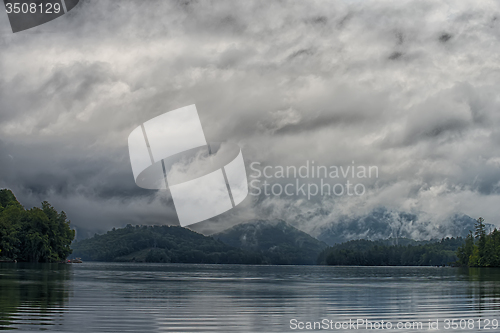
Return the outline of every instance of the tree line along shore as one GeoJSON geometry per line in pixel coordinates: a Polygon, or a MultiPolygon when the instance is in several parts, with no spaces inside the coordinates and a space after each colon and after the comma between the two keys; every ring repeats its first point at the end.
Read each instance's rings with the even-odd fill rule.
{"type": "Polygon", "coordinates": [[[373,241],[360,239],[330,246],[283,222],[271,224],[242,224],[212,236],[204,236],[188,229],[175,226],[136,226],[128,225],[124,228],[113,229],[104,234],[75,242],[75,234],[64,211],[59,212],[45,200],[40,206],[26,210],[9,189],[1,189],[0,194],[0,262],[12,261],[23,262],[65,262],[68,257],[80,257],[84,260],[97,261],[183,263],[229,264],[268,264],[281,265],[288,264],[309,265],[408,266],[437,266],[500,267],[500,232],[496,229],[487,234],[483,218],[478,219],[473,230],[466,238],[454,237],[431,241],[416,241],[409,239],[393,239],[373,241]],[[254,239],[248,241],[247,234],[252,234],[254,239]]]}

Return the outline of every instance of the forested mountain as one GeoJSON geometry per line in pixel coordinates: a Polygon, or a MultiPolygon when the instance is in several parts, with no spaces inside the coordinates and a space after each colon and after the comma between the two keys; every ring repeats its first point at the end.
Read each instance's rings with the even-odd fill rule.
{"type": "Polygon", "coordinates": [[[125,228],[112,230],[102,235],[96,235],[92,238],[74,242],[73,247],[74,251],[73,256],[80,257],[84,260],[111,261],[171,262],[176,263],[228,263],[251,264],[315,264],[318,255],[327,245],[283,222],[283,220],[273,224],[256,222],[239,225],[212,237],[208,237],[178,226],[133,226],[129,225],[125,228]]]}
{"type": "Polygon", "coordinates": [[[41,208],[36,207],[26,211],[23,206],[18,202],[12,191],[3,188],[0,192],[0,257],[4,260],[13,260],[31,262],[54,262],[64,260],[71,252],[70,244],[74,238],[74,231],[70,229],[70,222],[64,212],[59,213],[46,201],[42,202],[41,208]]]}
{"type": "Polygon", "coordinates": [[[279,264],[315,264],[319,253],[328,245],[299,230],[282,221],[267,221],[257,220],[250,222],[237,225],[220,233],[213,235],[213,237],[229,245],[243,249],[260,253],[274,263],[279,264]]]}
{"type": "MultiPolygon", "coordinates": [[[[311,234],[316,236],[319,240],[323,241],[329,245],[339,244],[347,241],[360,239],[377,240],[392,238],[425,239],[440,239],[448,237],[466,237],[470,230],[474,230],[475,219],[463,214],[457,214],[450,217],[445,221],[438,222],[433,220],[427,220],[420,215],[403,212],[394,211],[384,208],[379,208],[362,217],[341,216],[337,221],[319,227],[311,231],[311,234]]],[[[493,229],[494,225],[485,225],[487,230],[493,229]]]]}
{"type": "Polygon", "coordinates": [[[102,235],[96,235],[89,239],[73,243],[74,257],[80,257],[84,260],[107,261],[132,261],[155,262],[190,263],[245,263],[260,264],[266,261],[262,256],[231,247],[217,240],[178,226],[137,226],[127,225],[127,227],[119,229],[114,229],[102,235]]]}
{"type": "Polygon", "coordinates": [[[456,251],[463,244],[464,238],[446,238],[436,242],[409,242],[408,245],[390,245],[390,240],[381,241],[355,240],[340,244],[335,245],[326,249],[318,256],[318,264],[337,265],[378,266],[425,266],[448,265],[453,263],[457,260],[456,251]]]}
{"type": "MultiPolygon", "coordinates": [[[[377,265],[407,265],[411,266],[457,264],[464,266],[485,267],[500,267],[500,230],[490,231],[491,225],[485,224],[483,219],[479,218],[473,227],[476,231],[465,238],[444,238],[439,241],[418,241],[399,237],[382,240],[353,240],[329,247],[324,243],[282,221],[266,221],[258,220],[238,225],[209,237],[178,226],[128,226],[121,229],[113,229],[105,234],[72,243],[75,235],[64,212],[58,212],[46,201],[42,202],[41,208],[24,209],[10,190],[4,188],[0,193],[0,261],[11,260],[31,262],[55,262],[63,260],[74,251],[72,257],[80,257],[85,260],[191,263],[277,264],[377,265]]],[[[377,226],[383,229],[385,212],[380,210],[378,217],[368,222],[372,227],[377,226]]],[[[456,227],[459,231],[470,225],[469,217],[464,217],[456,227]]],[[[412,219],[411,215],[400,215],[400,219],[412,219]]]]}

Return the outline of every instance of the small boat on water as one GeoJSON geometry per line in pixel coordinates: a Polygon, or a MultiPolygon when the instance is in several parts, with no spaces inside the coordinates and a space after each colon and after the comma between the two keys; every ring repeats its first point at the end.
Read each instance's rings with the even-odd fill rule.
{"type": "Polygon", "coordinates": [[[68,259],[67,263],[82,263],[84,262],[80,259],[82,258],[76,258],[74,259],[68,259]]]}

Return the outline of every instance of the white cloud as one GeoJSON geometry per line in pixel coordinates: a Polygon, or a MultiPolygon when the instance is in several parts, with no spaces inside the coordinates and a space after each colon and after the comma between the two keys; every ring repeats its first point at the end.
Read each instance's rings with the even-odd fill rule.
{"type": "MultiPolygon", "coordinates": [[[[243,217],[262,215],[292,219],[295,213],[315,225],[333,220],[338,212],[359,213],[359,207],[392,206],[401,209],[415,209],[443,216],[458,210],[474,217],[480,213],[494,223],[498,216],[494,202],[499,194],[500,167],[497,161],[500,154],[499,116],[500,58],[498,3],[491,1],[361,1],[293,1],[274,3],[266,1],[166,1],[86,0],[66,16],[34,29],[12,35],[5,15],[0,15],[1,44],[0,113],[1,166],[0,179],[3,185],[18,188],[20,199],[30,202],[43,198],[73,207],[72,221],[84,226],[103,208],[111,225],[119,225],[124,217],[120,209],[133,210],[133,200],[142,200],[148,194],[135,188],[126,150],[128,133],[137,125],[167,111],[195,103],[208,141],[232,140],[244,147],[248,162],[300,165],[310,159],[326,165],[359,164],[380,166],[380,179],[369,184],[369,194],[363,198],[347,198],[321,204],[335,214],[317,215],[318,202],[280,202],[276,197],[238,210],[243,217]],[[75,209],[84,196],[93,209],[75,209]],[[16,160],[15,168],[9,167],[8,153],[16,160]],[[128,204],[117,203],[126,197],[128,204]]],[[[149,207],[156,212],[161,205],[152,200],[149,207]]]]}

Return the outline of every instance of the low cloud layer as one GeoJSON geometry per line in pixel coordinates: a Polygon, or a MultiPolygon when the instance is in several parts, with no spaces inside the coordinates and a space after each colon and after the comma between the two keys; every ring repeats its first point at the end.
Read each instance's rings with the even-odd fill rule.
{"type": "Polygon", "coordinates": [[[238,208],[196,228],[206,233],[239,220],[254,218],[281,218],[310,231],[343,215],[363,215],[378,207],[424,214],[442,222],[457,212],[484,218],[490,223],[497,224],[497,204],[500,199],[500,42],[499,4],[493,1],[406,1],[295,1],[279,2],[257,1],[193,1],[83,0],[74,10],[50,23],[12,35],[6,14],[0,16],[0,186],[12,188],[27,208],[46,200],[66,211],[75,225],[83,229],[100,231],[127,224],[178,224],[174,207],[168,193],[140,189],[134,183],[127,148],[127,135],[141,123],[167,111],[196,103],[207,141],[231,141],[241,145],[247,164],[257,161],[265,165],[303,165],[308,159],[322,165],[377,165],[380,177],[366,182],[367,194],[360,197],[323,197],[308,201],[302,198],[250,197],[238,208]]]}

